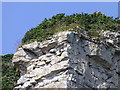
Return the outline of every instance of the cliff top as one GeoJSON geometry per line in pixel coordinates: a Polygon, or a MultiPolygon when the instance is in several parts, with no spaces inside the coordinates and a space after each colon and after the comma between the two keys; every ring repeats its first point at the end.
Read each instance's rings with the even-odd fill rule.
{"type": "Polygon", "coordinates": [[[120,20],[119,18],[115,18],[115,19],[112,17],[105,16],[103,13],[99,12],[94,12],[93,14],[89,14],[85,13],[80,14],[76,13],[77,14],[69,15],[70,16],[63,14],[65,13],[58,14],[54,16],[51,18],[47,19],[45,18],[43,22],[42,20],[42,23],[37,26],[38,27],[33,28],[27,32],[26,33],[23,39],[22,40],[22,44],[30,43],[36,41],[42,41],[47,39],[55,34],[55,33],[68,30],[73,31],[83,30],[87,31],[87,34],[91,37],[101,37],[101,33],[100,35],[101,30],[108,31],[113,31],[115,32],[120,31],[119,29],[120,25],[120,20]]]}

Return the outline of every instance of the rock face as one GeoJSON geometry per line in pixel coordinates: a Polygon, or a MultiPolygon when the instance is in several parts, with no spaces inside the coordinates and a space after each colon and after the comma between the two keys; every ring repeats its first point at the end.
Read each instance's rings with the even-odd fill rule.
{"type": "Polygon", "coordinates": [[[81,33],[77,34],[76,32],[66,31],[65,32],[61,32],[55,35],[47,40],[43,42],[34,42],[20,47],[14,55],[13,60],[14,66],[19,69],[21,76],[19,80],[17,81],[17,85],[14,89],[19,89],[24,88],[27,90],[33,88],[120,88],[120,35],[119,33],[109,32],[105,32],[102,34],[106,37],[99,40],[91,39],[87,37],[87,35],[81,33]]]}

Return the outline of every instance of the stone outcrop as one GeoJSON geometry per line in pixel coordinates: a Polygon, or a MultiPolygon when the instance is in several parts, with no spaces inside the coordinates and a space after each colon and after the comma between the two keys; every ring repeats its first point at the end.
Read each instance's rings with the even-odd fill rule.
{"type": "Polygon", "coordinates": [[[17,86],[14,88],[17,89],[25,88],[26,90],[34,88],[120,88],[120,35],[119,33],[111,32],[103,32],[103,36],[105,36],[105,37],[99,40],[100,39],[90,39],[87,35],[87,34],[78,33],[70,31],[64,31],[66,32],[62,32],[58,33],[52,37],[45,41],[41,42],[35,42],[21,46],[14,55],[13,60],[14,66],[19,69],[19,71],[21,75],[20,79],[17,82],[17,86]]]}

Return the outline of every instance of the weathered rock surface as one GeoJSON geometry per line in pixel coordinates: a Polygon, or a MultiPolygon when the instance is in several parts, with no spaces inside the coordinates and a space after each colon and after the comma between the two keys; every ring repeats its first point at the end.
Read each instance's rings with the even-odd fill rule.
{"type": "Polygon", "coordinates": [[[101,39],[103,40],[96,40],[87,38],[86,36],[81,33],[82,34],[77,34],[76,32],[66,31],[65,32],[61,32],[55,35],[47,40],[43,42],[34,42],[20,47],[14,55],[13,60],[14,65],[19,69],[21,76],[17,83],[17,86],[14,88],[17,89],[25,88],[26,90],[34,88],[120,88],[120,38],[120,34],[119,33],[109,32],[104,32],[103,34],[106,38],[101,39]]]}

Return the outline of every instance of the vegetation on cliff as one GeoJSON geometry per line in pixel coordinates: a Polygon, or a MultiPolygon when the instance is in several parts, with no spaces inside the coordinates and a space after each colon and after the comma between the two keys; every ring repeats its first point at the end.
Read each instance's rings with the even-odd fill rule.
{"type": "Polygon", "coordinates": [[[26,33],[23,39],[22,40],[22,44],[28,43],[36,41],[42,41],[46,39],[56,33],[62,31],[67,30],[71,30],[71,29],[75,30],[82,29],[87,31],[88,33],[88,35],[98,37],[100,36],[99,33],[101,30],[108,30],[115,31],[119,31],[120,25],[120,20],[119,18],[115,18],[115,19],[112,17],[105,16],[103,13],[99,12],[95,12],[92,14],[83,13],[81,14],[75,14],[67,16],[66,17],[64,13],[58,14],[49,19],[47,19],[45,18],[43,22],[42,20],[42,23],[37,26],[38,27],[33,28],[27,32],[26,33]]]}
{"type": "MultiPolygon", "coordinates": [[[[33,28],[27,32],[26,33],[22,40],[22,44],[30,43],[36,41],[42,41],[47,39],[56,33],[61,31],[70,30],[76,31],[81,29],[87,31],[88,35],[95,37],[100,37],[100,31],[103,30],[118,31],[120,31],[120,19],[118,18],[109,17],[104,15],[103,13],[99,12],[95,12],[92,14],[83,13],[81,14],[75,14],[67,16],[64,13],[58,14],[49,19],[47,19],[45,18],[43,22],[42,20],[42,23],[37,26],[38,27],[33,28]]],[[[19,73],[17,69],[13,66],[12,61],[13,54],[8,54],[3,56],[2,57],[2,89],[5,90],[9,89],[7,90],[13,89],[16,84],[16,82],[19,78],[19,73]]]]}
{"type": "Polygon", "coordinates": [[[2,58],[2,90],[9,90],[13,89],[16,84],[16,82],[19,78],[19,71],[18,73],[14,67],[13,68],[12,60],[13,54],[6,54],[8,55],[3,55],[2,58]]]}

